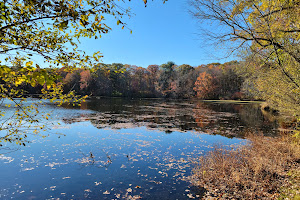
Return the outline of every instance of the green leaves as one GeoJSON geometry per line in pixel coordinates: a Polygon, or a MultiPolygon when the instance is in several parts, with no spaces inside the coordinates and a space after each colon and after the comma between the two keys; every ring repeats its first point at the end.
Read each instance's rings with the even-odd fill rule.
{"type": "Polygon", "coordinates": [[[19,131],[26,120],[31,124],[37,122],[35,118],[37,115],[32,114],[33,107],[22,107],[20,103],[13,102],[15,97],[23,97],[27,94],[22,89],[23,86],[34,87],[38,85],[43,87],[41,98],[50,99],[60,105],[66,102],[70,102],[73,104],[79,104],[85,97],[76,96],[73,91],[62,95],[63,89],[59,82],[60,78],[57,67],[64,67],[65,70],[71,71],[75,68],[82,68],[86,69],[99,63],[102,56],[99,51],[95,53],[91,56],[78,49],[79,39],[83,37],[97,39],[111,30],[110,25],[105,22],[105,18],[109,16],[113,17],[118,25],[121,24],[123,29],[127,25],[120,20],[123,16],[130,14],[128,10],[122,8],[120,1],[114,0],[71,0],[73,1],[61,0],[33,1],[6,0],[0,2],[0,53],[1,57],[0,66],[0,98],[5,98],[9,99],[19,107],[14,116],[15,122],[7,126],[2,124],[9,133],[5,137],[4,141],[15,141],[19,131]],[[33,55],[37,58],[41,57],[42,59],[32,59],[33,55]],[[34,60],[42,60],[39,64],[34,60]]]}

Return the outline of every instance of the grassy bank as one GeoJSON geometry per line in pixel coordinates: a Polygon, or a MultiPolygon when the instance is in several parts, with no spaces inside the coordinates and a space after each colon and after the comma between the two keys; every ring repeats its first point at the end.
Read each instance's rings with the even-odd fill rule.
{"type": "Polygon", "coordinates": [[[265,102],[263,101],[256,101],[240,100],[200,100],[203,102],[218,103],[227,103],[242,104],[252,103],[256,103],[260,104],[265,102]]]}
{"type": "Polygon", "coordinates": [[[294,199],[300,199],[300,195],[299,191],[300,185],[300,145],[299,141],[291,136],[286,135],[276,138],[250,135],[247,139],[250,141],[247,145],[240,146],[234,149],[227,149],[221,146],[217,146],[209,153],[205,156],[200,158],[190,178],[193,184],[206,190],[206,194],[204,195],[203,199],[214,197],[221,199],[294,199]]]}

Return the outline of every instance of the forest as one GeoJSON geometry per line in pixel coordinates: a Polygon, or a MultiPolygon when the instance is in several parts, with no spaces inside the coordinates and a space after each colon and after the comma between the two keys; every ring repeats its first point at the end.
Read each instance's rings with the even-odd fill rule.
{"type": "MultiPolygon", "coordinates": [[[[174,62],[170,62],[160,65],[150,65],[146,68],[125,64],[116,63],[110,64],[105,64],[101,63],[89,69],[78,68],[68,73],[63,67],[58,72],[58,84],[62,85],[64,93],[68,93],[73,90],[78,95],[117,97],[146,98],[168,98],[185,99],[189,98],[210,99],[253,99],[257,98],[246,83],[239,66],[242,64],[236,61],[232,61],[223,64],[215,63],[193,67],[187,64],[177,66],[174,62]]],[[[45,86],[38,84],[34,86],[24,83],[19,86],[19,88],[25,90],[25,94],[41,94],[41,89],[45,86]]]]}

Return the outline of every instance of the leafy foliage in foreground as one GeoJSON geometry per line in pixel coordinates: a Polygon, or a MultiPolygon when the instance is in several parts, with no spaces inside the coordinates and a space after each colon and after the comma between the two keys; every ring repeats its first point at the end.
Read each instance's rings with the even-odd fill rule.
{"type": "MultiPolygon", "coordinates": [[[[127,26],[123,21],[123,17],[130,16],[129,10],[123,8],[120,1],[114,0],[49,0],[45,1],[27,0],[8,0],[0,2],[0,99],[5,102],[3,105],[8,107],[13,106],[17,106],[13,113],[1,113],[0,131],[1,131],[0,141],[5,141],[14,142],[21,145],[26,145],[22,141],[27,132],[46,130],[44,125],[39,124],[41,116],[47,120],[47,116],[43,116],[39,115],[38,103],[29,104],[25,103],[26,99],[26,92],[19,86],[26,85],[29,87],[39,87],[42,99],[49,99],[59,104],[65,102],[78,103],[84,100],[72,91],[63,94],[63,88],[59,71],[56,67],[63,67],[66,71],[70,72],[75,68],[88,68],[99,62],[99,60],[102,56],[99,51],[90,56],[78,48],[81,38],[92,38],[97,39],[111,30],[110,25],[106,23],[105,19],[109,17],[115,19],[116,24],[121,26],[123,30],[127,26]],[[20,101],[14,98],[22,98],[20,101]],[[9,104],[5,100],[10,100],[9,104]]],[[[145,4],[148,2],[144,0],[145,4]]]]}

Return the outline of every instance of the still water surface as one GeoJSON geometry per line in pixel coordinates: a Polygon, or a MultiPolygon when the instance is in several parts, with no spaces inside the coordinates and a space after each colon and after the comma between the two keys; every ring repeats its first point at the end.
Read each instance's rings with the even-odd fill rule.
{"type": "Polygon", "coordinates": [[[52,112],[50,122],[61,122],[61,126],[53,125],[49,137],[43,138],[38,136],[30,138],[30,143],[16,151],[0,155],[0,199],[159,199],[187,199],[199,196],[199,191],[190,185],[186,178],[190,175],[194,160],[208,151],[216,144],[223,144],[229,147],[247,142],[242,138],[250,131],[260,134],[275,135],[277,125],[275,121],[271,122],[262,115],[258,103],[247,103],[241,104],[192,101],[170,101],[154,99],[143,100],[115,99],[94,99],[86,102],[80,107],[63,106],[58,108],[49,103],[43,109],[47,112],[52,112]],[[55,133],[65,134],[64,136],[55,133]]]}

